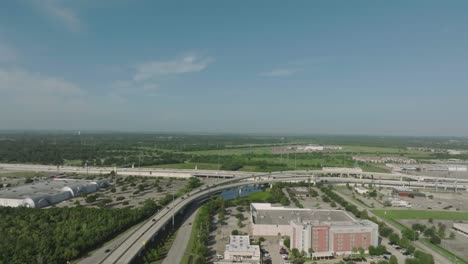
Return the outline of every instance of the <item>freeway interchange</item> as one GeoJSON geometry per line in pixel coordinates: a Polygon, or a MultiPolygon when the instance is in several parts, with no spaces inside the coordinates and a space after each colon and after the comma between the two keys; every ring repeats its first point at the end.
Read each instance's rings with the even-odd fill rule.
{"type": "MultiPolygon", "coordinates": [[[[369,183],[390,186],[404,186],[408,185],[423,188],[435,188],[461,190],[467,190],[468,179],[446,178],[441,178],[426,176],[415,176],[393,173],[377,173],[363,172],[352,175],[343,175],[343,171],[295,171],[264,173],[223,171],[193,170],[156,169],[117,169],[117,175],[135,175],[151,177],[209,177],[222,178],[217,182],[209,185],[205,185],[178,198],[145,221],[110,242],[79,262],[83,264],[98,263],[129,263],[144,250],[146,243],[152,240],[159,232],[172,222],[173,217],[193,202],[199,201],[227,189],[244,185],[272,183],[272,182],[312,181],[332,184],[355,183],[369,183]]],[[[56,167],[52,166],[13,164],[0,164],[0,169],[16,171],[31,171],[66,172],[101,174],[108,173],[116,168],[109,168],[56,167]]]]}

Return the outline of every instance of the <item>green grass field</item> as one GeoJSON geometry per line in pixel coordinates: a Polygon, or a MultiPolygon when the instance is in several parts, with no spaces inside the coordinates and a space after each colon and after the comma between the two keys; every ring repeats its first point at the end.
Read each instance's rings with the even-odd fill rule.
{"type": "Polygon", "coordinates": [[[27,171],[29,172],[10,172],[0,173],[0,177],[4,177],[23,178],[28,178],[37,176],[41,177],[48,176],[48,173],[40,172],[31,172],[27,171]]]}
{"type": "Polygon", "coordinates": [[[205,170],[203,169],[210,170],[217,170],[218,168],[218,164],[204,163],[179,163],[175,164],[167,164],[152,166],[146,166],[146,168],[162,168],[181,169],[195,169],[196,166],[198,168],[196,169],[205,170]]]}
{"type": "Polygon", "coordinates": [[[468,262],[467,262],[461,258],[449,251],[438,245],[430,243],[428,239],[420,239],[421,242],[428,246],[442,255],[446,256],[449,259],[454,263],[464,264],[468,264],[468,262]]]}
{"type": "Polygon", "coordinates": [[[419,219],[426,220],[431,218],[441,220],[468,220],[468,212],[461,212],[439,211],[415,210],[372,210],[373,213],[385,219],[419,219]]]}
{"type": "Polygon", "coordinates": [[[247,148],[233,148],[214,150],[191,151],[184,152],[188,154],[209,155],[233,155],[254,154],[271,154],[272,152],[271,147],[251,147],[247,148]]]}

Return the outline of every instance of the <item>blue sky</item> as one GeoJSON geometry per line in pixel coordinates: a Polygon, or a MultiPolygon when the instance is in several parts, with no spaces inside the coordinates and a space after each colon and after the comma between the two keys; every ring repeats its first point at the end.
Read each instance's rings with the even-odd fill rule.
{"type": "Polygon", "coordinates": [[[468,1],[293,1],[208,1],[53,0],[2,1],[0,5],[0,129],[45,129],[144,131],[217,132],[302,133],[413,135],[443,135],[468,136],[468,29],[468,1]]]}

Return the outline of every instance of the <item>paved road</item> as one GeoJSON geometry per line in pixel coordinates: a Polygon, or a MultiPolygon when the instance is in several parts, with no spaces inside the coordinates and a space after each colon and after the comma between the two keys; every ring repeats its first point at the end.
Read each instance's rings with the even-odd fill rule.
{"type": "MultiPolygon", "coordinates": [[[[238,171],[205,170],[175,169],[149,168],[127,168],[105,167],[90,167],[86,168],[82,167],[66,166],[61,166],[57,168],[57,166],[45,165],[17,164],[8,164],[0,163],[0,169],[15,171],[40,171],[53,173],[60,172],[87,174],[105,174],[115,170],[120,175],[130,175],[154,177],[177,177],[186,178],[191,176],[222,177],[241,177],[246,176],[259,175],[259,173],[238,171]]],[[[459,178],[441,177],[418,175],[419,176],[396,173],[386,173],[364,172],[359,173],[349,172],[351,174],[361,175],[364,177],[374,177],[375,180],[381,179],[394,178],[394,179],[409,178],[419,181],[439,181],[440,183],[445,182],[456,182],[460,185],[463,185],[460,183],[468,183],[468,178],[459,178]]],[[[309,175],[313,174],[317,175],[338,174],[347,174],[341,170],[337,169],[336,171],[331,170],[327,171],[320,170],[300,171],[287,171],[281,173],[309,175]]],[[[275,172],[271,174],[282,174],[279,172],[275,172]]]]}
{"type": "MultiPolygon", "coordinates": [[[[137,230],[123,243],[119,245],[103,259],[94,262],[97,263],[130,263],[135,256],[144,248],[146,241],[151,240],[158,231],[165,226],[165,224],[171,220],[173,213],[179,211],[191,202],[197,199],[208,196],[221,191],[224,189],[236,187],[249,184],[259,184],[284,181],[303,181],[309,179],[311,176],[301,176],[295,175],[283,174],[280,176],[276,175],[274,179],[264,179],[253,182],[252,181],[234,182],[243,179],[250,178],[250,176],[241,178],[225,180],[215,185],[200,191],[198,190],[191,192],[189,197],[184,199],[179,198],[169,206],[169,209],[165,208],[159,213],[152,217],[155,221],[150,220],[145,223],[137,230]]],[[[330,182],[338,179],[335,177],[323,177],[319,179],[324,179],[330,182]]],[[[352,178],[342,178],[339,180],[356,180],[352,178]]],[[[386,180],[382,180],[382,184],[384,184],[386,180]]],[[[388,181],[392,183],[396,181],[388,181]]]]}
{"type": "Polygon", "coordinates": [[[182,263],[183,254],[187,248],[189,240],[192,230],[194,220],[198,211],[198,209],[192,213],[184,222],[177,232],[176,237],[167,255],[162,264],[177,264],[182,263]]]}
{"type": "MultiPolygon", "coordinates": [[[[335,173],[339,174],[343,171],[303,171],[277,172],[269,174],[262,174],[250,172],[240,172],[200,170],[151,169],[119,169],[117,170],[119,175],[136,175],[156,177],[163,175],[167,177],[189,177],[195,175],[201,175],[217,177],[234,177],[236,178],[221,181],[202,191],[196,190],[190,194],[190,198],[183,200],[179,198],[167,208],[163,209],[152,217],[151,219],[132,229],[125,235],[118,238],[108,243],[105,247],[93,252],[89,258],[85,259],[79,263],[128,263],[143,249],[146,242],[153,238],[157,231],[164,227],[167,222],[171,220],[172,214],[178,212],[192,201],[220,191],[224,189],[254,183],[260,184],[276,181],[306,180],[313,174],[328,174],[335,173]],[[251,181],[232,183],[235,181],[245,180],[257,178],[257,181],[251,181]],[[111,252],[105,252],[108,248],[111,252]]],[[[57,166],[18,164],[0,164],[1,169],[21,171],[48,171],[53,172],[58,171],[62,172],[91,173],[108,173],[116,168],[93,168],[71,167],[61,167],[57,170],[57,166]]],[[[424,176],[410,176],[401,174],[383,173],[358,173],[366,177],[374,176],[374,183],[380,182],[387,185],[394,185],[398,186],[405,182],[397,180],[403,177],[411,177],[415,179],[436,179],[436,177],[424,176]],[[381,178],[391,178],[395,180],[385,180],[381,178]]],[[[460,183],[468,180],[444,178],[445,183],[410,182],[412,186],[437,186],[442,187],[455,185],[447,181],[457,181],[460,188],[460,183]]],[[[329,182],[373,182],[369,179],[341,178],[333,177],[320,177],[321,180],[325,180],[329,182]]],[[[439,256],[435,254],[436,261],[441,264],[439,256]]],[[[427,247],[420,243],[416,243],[420,247],[426,249],[427,247]]]]}

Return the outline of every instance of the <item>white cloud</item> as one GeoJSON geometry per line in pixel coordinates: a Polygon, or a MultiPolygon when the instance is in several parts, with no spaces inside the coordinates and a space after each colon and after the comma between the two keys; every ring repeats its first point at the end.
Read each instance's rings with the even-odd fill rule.
{"type": "Polygon", "coordinates": [[[17,61],[18,57],[18,55],[17,51],[13,48],[1,42],[0,43],[0,63],[7,63],[17,61]]]}
{"type": "Polygon", "coordinates": [[[290,76],[296,73],[299,70],[295,69],[280,68],[278,69],[274,69],[270,71],[260,73],[261,76],[274,77],[290,76]]]}
{"type": "Polygon", "coordinates": [[[86,128],[107,129],[112,125],[116,125],[119,121],[131,120],[135,114],[124,96],[111,92],[107,94],[92,94],[77,84],[59,77],[33,72],[23,69],[10,69],[0,68],[0,130],[5,129],[78,129],[86,128]]]}
{"type": "Polygon", "coordinates": [[[173,74],[178,74],[194,72],[199,72],[205,69],[208,65],[214,61],[211,57],[200,57],[192,55],[177,58],[173,60],[165,61],[152,61],[140,64],[136,66],[136,72],[134,76],[133,75],[133,80],[138,81],[143,81],[147,80],[152,79],[159,76],[173,74]]]}
{"type": "Polygon", "coordinates": [[[47,76],[19,69],[10,70],[0,69],[0,91],[5,94],[36,96],[40,95],[57,96],[63,97],[76,96],[82,94],[82,90],[76,85],[60,78],[47,76]]]}
{"type": "Polygon", "coordinates": [[[81,21],[73,11],[69,8],[65,7],[61,1],[57,0],[46,0],[40,1],[36,0],[36,3],[50,16],[65,24],[69,30],[76,32],[79,31],[82,27],[81,21]]]}

